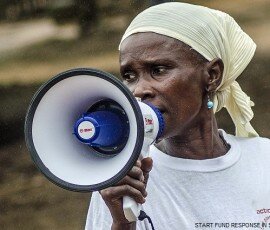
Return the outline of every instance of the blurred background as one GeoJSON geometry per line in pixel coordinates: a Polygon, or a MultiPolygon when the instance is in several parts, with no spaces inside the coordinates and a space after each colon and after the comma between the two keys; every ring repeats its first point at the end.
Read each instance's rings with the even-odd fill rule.
{"type": "MultiPolygon", "coordinates": [[[[95,0],[0,0],[0,135],[0,229],[83,229],[91,194],[70,192],[57,187],[45,179],[34,166],[25,147],[23,129],[25,115],[30,101],[34,93],[41,85],[45,81],[62,71],[77,67],[88,67],[101,69],[119,76],[118,67],[118,44],[125,29],[134,16],[139,12],[148,7],[166,1],[154,0],[95,0]]],[[[252,123],[261,136],[270,137],[270,108],[269,104],[270,88],[270,0],[264,0],[191,0],[186,2],[204,5],[224,11],[232,15],[246,32],[254,39],[258,47],[253,61],[239,79],[239,83],[255,103],[254,111],[255,115],[252,123]]],[[[219,126],[229,132],[234,133],[233,124],[225,110],[218,113],[219,126]]]]}

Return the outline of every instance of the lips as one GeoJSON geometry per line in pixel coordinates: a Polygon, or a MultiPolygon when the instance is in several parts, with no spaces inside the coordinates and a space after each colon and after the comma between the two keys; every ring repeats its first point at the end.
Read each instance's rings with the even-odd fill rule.
{"type": "Polygon", "coordinates": [[[165,113],[165,111],[161,109],[158,110],[163,114],[165,113]]]}
{"type": "Polygon", "coordinates": [[[156,108],[161,112],[162,116],[165,112],[165,110],[161,108],[157,107],[156,108]]]}
{"type": "Polygon", "coordinates": [[[161,106],[157,105],[156,104],[149,101],[142,101],[149,104],[153,106],[157,109],[163,114],[167,111],[161,106]]]}
{"type": "Polygon", "coordinates": [[[154,105],[156,104],[151,104],[162,113],[164,113],[164,109],[160,108],[161,107],[154,105]]]}

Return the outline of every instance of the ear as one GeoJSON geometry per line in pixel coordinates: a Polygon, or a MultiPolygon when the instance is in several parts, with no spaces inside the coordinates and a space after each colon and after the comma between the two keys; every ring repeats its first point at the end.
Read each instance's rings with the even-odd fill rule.
{"type": "Polygon", "coordinates": [[[223,61],[219,58],[216,58],[211,61],[207,63],[207,67],[208,75],[206,82],[206,90],[209,92],[214,92],[220,84],[222,80],[223,73],[224,67],[223,61]]]}

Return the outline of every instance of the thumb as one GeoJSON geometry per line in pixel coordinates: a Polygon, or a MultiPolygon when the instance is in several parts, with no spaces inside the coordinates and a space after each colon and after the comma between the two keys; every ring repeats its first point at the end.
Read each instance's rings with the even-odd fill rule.
{"type": "Polygon", "coordinates": [[[153,161],[151,157],[147,157],[147,158],[142,159],[141,164],[141,168],[143,172],[144,176],[144,182],[146,185],[149,177],[149,173],[152,169],[153,165],[153,161]]]}

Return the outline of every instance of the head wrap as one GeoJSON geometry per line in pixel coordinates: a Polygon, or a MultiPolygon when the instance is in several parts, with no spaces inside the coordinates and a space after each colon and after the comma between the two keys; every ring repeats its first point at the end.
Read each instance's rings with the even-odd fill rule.
{"type": "Polygon", "coordinates": [[[240,27],[231,16],[223,12],[205,7],[191,4],[176,2],[171,2],[158,5],[148,8],[135,17],[125,32],[120,43],[120,47],[123,40],[134,33],[143,32],[153,32],[180,40],[194,49],[209,61],[218,58],[222,59],[224,65],[224,69],[222,81],[215,93],[214,98],[214,112],[218,112],[221,108],[225,107],[228,111],[235,125],[237,136],[248,137],[258,136],[257,132],[251,127],[250,121],[253,117],[253,112],[251,108],[254,104],[247,95],[243,92],[236,79],[243,71],[249,63],[253,56],[257,45],[253,41],[240,27]]]}

